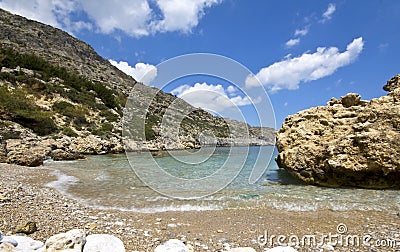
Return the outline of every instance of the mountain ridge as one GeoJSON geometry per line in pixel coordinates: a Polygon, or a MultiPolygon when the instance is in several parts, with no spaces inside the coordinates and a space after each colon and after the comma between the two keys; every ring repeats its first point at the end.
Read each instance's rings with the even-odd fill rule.
{"type": "Polygon", "coordinates": [[[245,123],[213,116],[209,113],[194,107],[183,100],[152,87],[147,86],[122,72],[101,56],[88,44],[59,29],[0,10],[0,91],[2,98],[0,102],[0,161],[31,166],[40,165],[46,158],[50,157],[56,160],[75,159],[87,154],[119,153],[124,151],[124,142],[129,150],[135,151],[147,149],[152,150],[198,148],[203,144],[226,145],[273,145],[275,140],[275,129],[251,127],[245,123]],[[171,130],[163,135],[161,126],[166,110],[173,103],[177,103],[180,109],[173,111],[173,117],[183,118],[179,125],[179,133],[174,135],[171,130]],[[124,127],[122,117],[138,124],[134,126],[124,127]],[[215,137],[200,139],[201,132],[207,132],[215,137]],[[147,111],[146,117],[136,111],[144,109],[147,111]],[[142,108],[139,104],[150,104],[149,108],[142,108]],[[125,107],[126,102],[136,104],[131,107],[125,107]]]}

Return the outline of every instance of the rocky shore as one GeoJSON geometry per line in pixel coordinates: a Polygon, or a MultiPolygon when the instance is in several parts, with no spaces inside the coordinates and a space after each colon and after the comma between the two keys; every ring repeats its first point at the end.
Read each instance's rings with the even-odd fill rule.
{"type": "Polygon", "coordinates": [[[4,236],[11,236],[16,234],[18,227],[27,222],[34,222],[38,230],[27,236],[44,244],[51,236],[77,229],[82,230],[85,234],[86,238],[95,234],[102,234],[111,235],[121,240],[124,245],[126,251],[153,251],[159,246],[171,240],[179,240],[188,250],[201,251],[230,251],[262,251],[279,245],[275,239],[272,244],[263,240],[264,236],[283,235],[287,237],[294,235],[301,237],[305,235],[315,235],[319,237],[330,233],[337,234],[337,227],[341,224],[346,224],[348,235],[371,235],[371,244],[367,246],[345,246],[334,241],[320,246],[313,246],[308,250],[301,246],[292,246],[298,251],[392,251],[392,248],[380,249],[373,241],[400,239],[398,232],[400,225],[400,218],[395,213],[368,211],[348,211],[338,212],[327,210],[304,212],[291,212],[273,209],[228,209],[217,211],[201,211],[145,213],[111,210],[93,209],[72,200],[42,185],[56,179],[49,169],[41,167],[31,168],[5,164],[0,164],[0,229],[4,236]],[[237,250],[244,247],[248,250],[237,250]]]}
{"type": "Polygon", "coordinates": [[[277,160],[279,166],[287,170],[298,179],[309,184],[327,186],[349,186],[380,189],[387,188],[400,188],[400,162],[398,158],[400,154],[400,98],[400,75],[397,75],[387,82],[383,89],[389,94],[369,101],[361,100],[360,95],[351,93],[338,99],[332,98],[327,105],[308,109],[288,117],[277,134],[277,146],[279,153],[277,160]]]}

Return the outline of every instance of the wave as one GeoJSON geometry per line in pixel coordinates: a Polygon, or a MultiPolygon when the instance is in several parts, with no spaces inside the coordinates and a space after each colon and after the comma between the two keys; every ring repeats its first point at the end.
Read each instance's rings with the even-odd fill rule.
{"type": "Polygon", "coordinates": [[[75,184],[79,181],[79,179],[73,176],[72,176],[65,174],[58,170],[54,170],[50,173],[53,175],[57,176],[57,180],[46,183],[44,186],[56,189],[58,191],[64,194],[67,194],[69,187],[75,184]]]}

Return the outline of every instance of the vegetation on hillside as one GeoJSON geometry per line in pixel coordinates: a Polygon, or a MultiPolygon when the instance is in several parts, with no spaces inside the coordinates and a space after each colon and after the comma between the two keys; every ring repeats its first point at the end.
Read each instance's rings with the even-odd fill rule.
{"type": "Polygon", "coordinates": [[[0,91],[0,113],[1,119],[11,120],[31,129],[39,135],[46,135],[58,132],[62,132],[68,135],[74,136],[77,134],[69,127],[73,127],[77,130],[86,129],[97,135],[103,135],[112,131],[113,127],[111,122],[116,122],[121,117],[126,97],[114,90],[109,89],[105,83],[91,81],[80,75],[74,72],[68,71],[66,68],[57,66],[33,54],[22,54],[10,48],[6,48],[0,47],[0,67],[14,70],[0,72],[0,81],[6,81],[10,85],[2,85],[0,91]],[[35,105],[35,98],[45,97],[45,99],[50,100],[58,95],[68,101],[58,101],[54,103],[50,110],[35,105]],[[97,111],[98,115],[106,119],[100,126],[86,120],[90,112],[97,111]],[[56,115],[60,115],[64,117],[67,125],[61,128],[57,126],[54,120],[56,115]]]}

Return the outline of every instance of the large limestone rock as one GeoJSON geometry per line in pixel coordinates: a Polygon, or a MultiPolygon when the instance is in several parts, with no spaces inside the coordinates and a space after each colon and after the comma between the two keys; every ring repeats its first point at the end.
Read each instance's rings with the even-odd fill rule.
{"type": "Polygon", "coordinates": [[[388,95],[368,101],[361,100],[358,94],[349,94],[337,100],[332,98],[327,105],[308,109],[288,117],[277,134],[277,146],[279,153],[277,160],[278,165],[286,169],[295,177],[309,184],[328,186],[350,186],[368,188],[400,188],[400,182],[400,124],[400,75],[397,75],[387,82],[383,89],[389,92],[388,95]]]}

